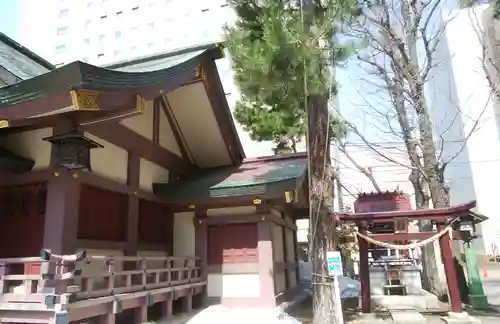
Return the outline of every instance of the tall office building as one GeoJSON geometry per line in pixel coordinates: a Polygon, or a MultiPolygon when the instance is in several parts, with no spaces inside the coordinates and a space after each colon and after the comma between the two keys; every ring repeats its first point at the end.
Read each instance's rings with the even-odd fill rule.
{"type": "MultiPolygon", "coordinates": [[[[432,117],[435,121],[436,138],[442,146],[440,158],[444,161],[451,160],[444,174],[450,188],[451,204],[458,204],[477,199],[477,211],[491,218],[477,228],[480,238],[475,241],[478,254],[490,255],[500,248],[500,221],[496,193],[496,187],[500,181],[500,114],[498,96],[492,92],[485,73],[485,62],[488,69],[489,56],[498,63],[499,22],[491,20],[491,12],[488,4],[479,4],[460,7],[443,17],[443,21],[447,21],[447,27],[442,40],[435,53],[436,62],[440,62],[432,71],[427,84],[428,100],[432,108],[432,117]]],[[[492,77],[498,78],[498,66],[490,71],[492,77]]]]}
{"type": "MultiPolygon", "coordinates": [[[[207,43],[217,42],[223,39],[223,26],[234,21],[235,15],[225,0],[43,0],[43,6],[40,0],[20,0],[20,20],[17,38],[18,41],[57,66],[79,60],[98,65],[104,65],[120,61],[207,43]]],[[[216,62],[229,105],[233,107],[240,93],[234,83],[229,59],[221,59],[216,62]]],[[[238,131],[247,156],[252,157],[272,154],[273,143],[256,143],[237,125],[238,131]]]]}

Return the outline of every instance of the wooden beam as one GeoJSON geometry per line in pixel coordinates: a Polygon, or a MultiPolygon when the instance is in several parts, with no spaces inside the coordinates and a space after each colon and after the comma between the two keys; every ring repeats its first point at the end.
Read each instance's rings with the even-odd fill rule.
{"type": "Polygon", "coordinates": [[[107,123],[95,124],[84,126],[84,129],[92,134],[120,147],[133,152],[141,157],[178,174],[183,174],[193,169],[195,167],[172,152],[155,144],[151,141],[131,130],[125,126],[114,122],[109,122],[107,123]]]}
{"type": "Polygon", "coordinates": [[[193,156],[189,151],[187,143],[183,135],[180,127],[175,117],[171,107],[166,96],[159,99],[161,107],[165,115],[172,130],[174,137],[179,148],[182,156],[186,161],[190,161],[193,164],[197,164],[193,156]]]}
{"type": "Polygon", "coordinates": [[[224,93],[223,87],[214,61],[211,59],[205,61],[202,65],[200,73],[209,99],[222,136],[226,145],[229,154],[234,164],[241,163],[244,157],[244,152],[236,130],[234,122],[226,99],[224,93]]]}
{"type": "Polygon", "coordinates": [[[155,98],[153,102],[153,115],[152,136],[152,140],[154,144],[159,145],[160,124],[160,98],[155,98]]]}

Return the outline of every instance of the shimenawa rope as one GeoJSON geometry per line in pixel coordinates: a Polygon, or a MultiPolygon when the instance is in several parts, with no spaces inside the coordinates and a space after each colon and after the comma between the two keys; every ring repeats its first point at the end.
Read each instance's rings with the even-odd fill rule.
{"type": "Polygon", "coordinates": [[[438,239],[442,236],[449,232],[451,237],[452,231],[451,225],[443,230],[428,238],[419,242],[415,242],[405,245],[401,245],[391,244],[386,242],[378,241],[362,234],[358,232],[355,232],[358,237],[370,243],[387,248],[392,249],[401,250],[405,250],[418,248],[430,243],[438,239]]]}

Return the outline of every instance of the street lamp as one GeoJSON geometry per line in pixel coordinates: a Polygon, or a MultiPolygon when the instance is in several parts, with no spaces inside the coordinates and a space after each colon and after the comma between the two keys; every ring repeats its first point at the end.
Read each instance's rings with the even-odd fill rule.
{"type": "Polygon", "coordinates": [[[463,249],[467,271],[469,293],[468,300],[473,309],[484,309],[489,307],[488,301],[483,288],[477,263],[477,259],[473,247],[472,239],[479,237],[476,234],[476,225],[488,219],[487,217],[475,212],[469,211],[466,216],[461,216],[457,219],[455,221],[452,226],[454,230],[459,232],[460,238],[463,242],[463,249]]]}

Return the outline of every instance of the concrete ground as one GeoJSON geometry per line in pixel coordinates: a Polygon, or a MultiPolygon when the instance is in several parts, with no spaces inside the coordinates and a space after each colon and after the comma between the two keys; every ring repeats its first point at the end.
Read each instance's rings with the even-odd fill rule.
{"type": "MultiPolygon", "coordinates": [[[[486,324],[500,324],[500,263],[495,264],[489,264],[486,266],[480,268],[485,293],[488,297],[488,300],[491,305],[491,310],[479,311],[469,309],[464,310],[471,315],[481,320],[481,323],[486,324]]],[[[303,323],[308,324],[312,323],[312,302],[310,298],[290,314],[303,322],[303,323]]],[[[345,323],[353,324],[360,323],[354,311],[347,310],[345,316],[345,323]]],[[[440,315],[436,314],[433,315],[423,314],[427,320],[427,324],[443,324],[440,315]]],[[[387,313],[379,315],[383,321],[378,323],[394,323],[393,321],[387,313]]]]}

